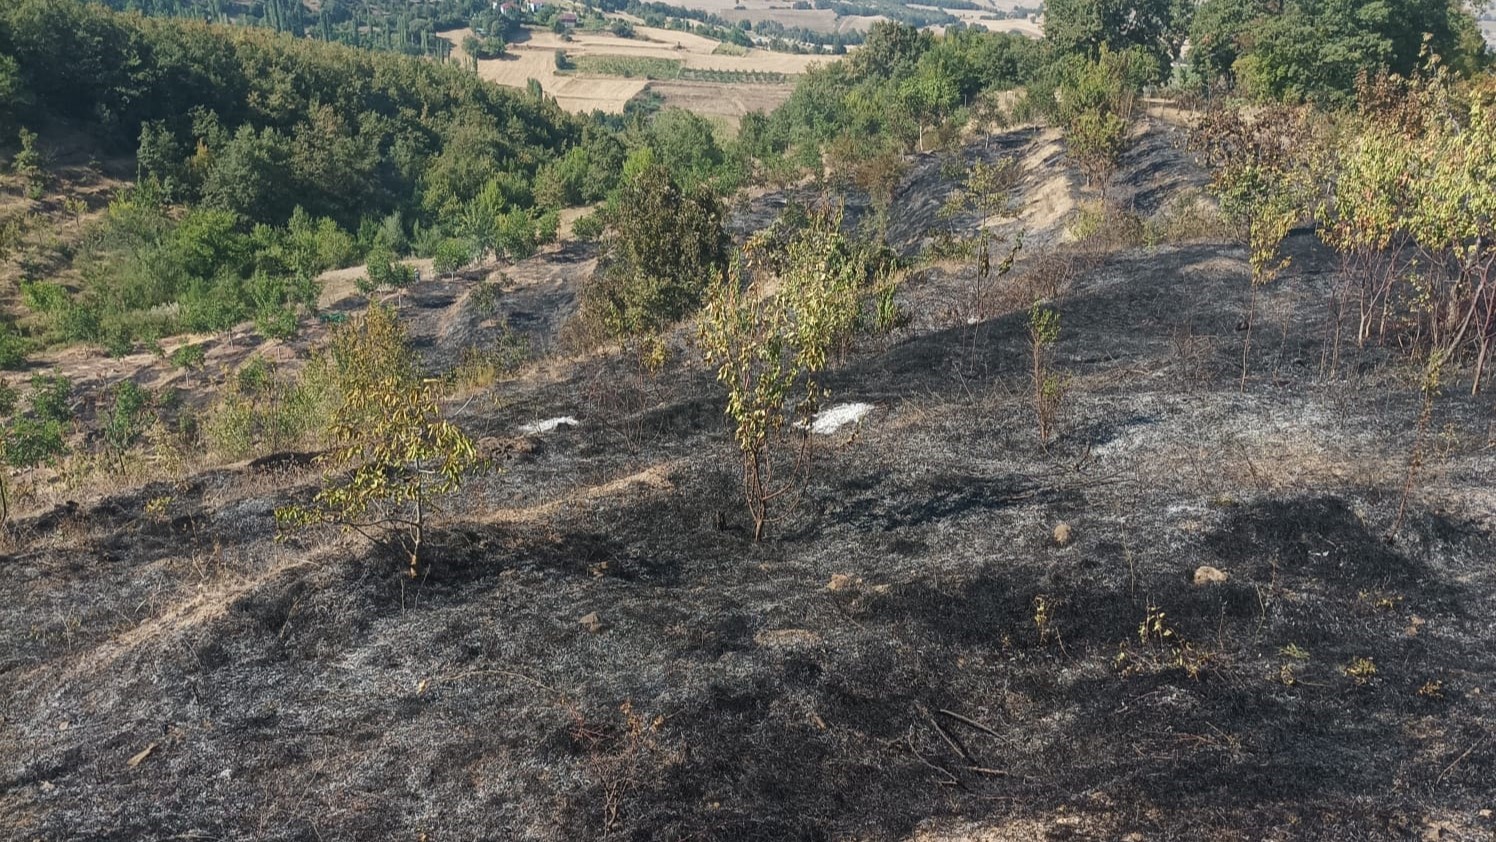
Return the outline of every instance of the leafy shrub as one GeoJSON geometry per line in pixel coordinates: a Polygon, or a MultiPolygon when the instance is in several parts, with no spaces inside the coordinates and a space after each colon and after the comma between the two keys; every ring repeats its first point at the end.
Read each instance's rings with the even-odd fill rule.
{"type": "Polygon", "coordinates": [[[605,228],[603,214],[597,210],[582,215],[573,222],[572,233],[575,238],[582,241],[593,241],[601,237],[605,228]]]}
{"type": "Polygon", "coordinates": [[[449,275],[465,267],[472,261],[475,252],[474,243],[464,238],[448,237],[441,240],[437,245],[432,255],[433,263],[433,270],[439,275],[449,275]]]}
{"type": "Polygon", "coordinates": [[[8,370],[18,368],[25,363],[26,357],[29,350],[29,342],[13,328],[7,325],[0,325],[0,369],[8,370]]]}
{"type": "Polygon", "coordinates": [[[7,463],[16,468],[30,468],[52,460],[66,452],[62,423],[54,419],[40,419],[23,417],[14,419],[5,433],[4,450],[7,463]]]}
{"type": "Polygon", "coordinates": [[[781,249],[770,232],[758,234],[746,244],[734,270],[722,274],[714,284],[701,320],[700,337],[707,363],[715,367],[718,381],[727,389],[725,412],[734,423],[734,437],[741,456],[744,497],[754,528],[754,542],[762,539],[772,504],[799,485],[806,472],[811,438],[806,428],[825,394],[819,380],[833,350],[849,337],[858,319],[864,268],[851,254],[840,229],[840,214],[819,213],[781,249]]]}
{"type": "Polygon", "coordinates": [[[245,394],[254,395],[262,392],[268,388],[272,381],[272,373],[270,365],[263,357],[255,356],[242,365],[238,371],[236,381],[238,389],[245,394]]]}
{"type": "Polygon", "coordinates": [[[459,489],[466,477],[482,466],[472,441],[441,414],[436,383],[417,379],[402,328],[392,313],[374,306],[363,318],[339,331],[333,342],[333,355],[346,377],[341,379],[343,397],[330,430],[336,445],[328,460],[330,471],[311,505],[286,507],[276,510],[277,522],[291,528],[327,522],[365,534],[380,533],[392,536],[404,550],[412,578],[421,572],[427,522],[438,499],[459,489]]]}
{"type": "Polygon", "coordinates": [[[30,404],[31,412],[42,420],[55,421],[61,424],[72,420],[73,414],[70,402],[73,382],[68,378],[63,376],[35,375],[30,382],[31,389],[30,404]]]}
{"type": "Polygon", "coordinates": [[[723,226],[724,210],[715,195],[705,186],[684,192],[665,167],[648,163],[621,190],[605,269],[583,291],[583,312],[614,336],[634,336],[652,333],[698,311],[708,283],[725,269],[727,262],[727,237],[723,226]]]}
{"type": "Polygon", "coordinates": [[[150,395],[131,380],[126,380],[119,383],[112,391],[112,404],[104,418],[101,432],[106,447],[116,465],[122,467],[125,453],[137,442],[152,420],[149,410],[150,395]]]}
{"type": "Polygon", "coordinates": [[[271,367],[262,357],[254,357],[243,365],[202,422],[202,434],[211,450],[223,457],[236,460],[257,452],[273,452],[299,446],[315,446],[323,440],[339,395],[337,368],[323,355],[312,359],[295,378],[279,379],[271,367]]]}
{"type": "Polygon", "coordinates": [[[168,357],[169,362],[175,367],[191,371],[200,370],[205,366],[206,350],[202,344],[188,344],[175,349],[168,357]]]}
{"type": "Polygon", "coordinates": [[[32,311],[41,314],[54,314],[60,312],[72,302],[66,289],[57,283],[41,281],[24,281],[20,284],[22,304],[32,311]]]}
{"type": "Polygon", "coordinates": [[[369,292],[382,287],[389,288],[398,288],[407,286],[416,280],[416,272],[412,267],[397,260],[393,251],[385,247],[376,247],[367,255],[367,277],[372,286],[369,292]]]}

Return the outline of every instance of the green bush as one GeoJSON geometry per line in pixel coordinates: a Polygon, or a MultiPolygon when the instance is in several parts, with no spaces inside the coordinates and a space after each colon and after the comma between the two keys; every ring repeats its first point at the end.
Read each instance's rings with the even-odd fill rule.
{"type": "Polygon", "coordinates": [[[113,402],[104,418],[101,432],[106,448],[117,465],[122,465],[125,452],[137,442],[152,420],[149,408],[150,398],[148,393],[132,381],[126,380],[116,385],[112,392],[113,402]]]}
{"type": "Polygon", "coordinates": [[[29,350],[29,342],[13,328],[5,325],[0,325],[0,369],[12,370],[24,364],[29,350]]]}
{"type": "Polygon", "coordinates": [[[59,284],[42,281],[24,281],[20,284],[22,303],[33,312],[41,314],[57,314],[70,305],[71,299],[66,289],[59,284]]]}
{"type": "Polygon", "coordinates": [[[62,376],[36,375],[31,380],[30,408],[32,413],[42,420],[56,421],[60,424],[72,421],[73,414],[70,402],[73,384],[69,378],[62,376]]]}
{"type": "Polygon", "coordinates": [[[30,468],[52,460],[66,451],[62,422],[52,419],[15,418],[6,432],[4,446],[6,462],[16,468],[30,468]]]}
{"type": "Polygon", "coordinates": [[[613,217],[616,229],[604,270],[583,290],[583,316],[613,336],[647,335],[698,311],[707,288],[727,267],[728,247],[722,205],[710,188],[702,184],[692,190],[683,190],[664,166],[646,163],[619,192],[618,208],[613,217]]]}
{"type": "Polygon", "coordinates": [[[447,237],[438,243],[432,255],[433,263],[433,270],[439,275],[449,275],[465,267],[472,261],[475,250],[473,242],[465,238],[447,237]]]}
{"type": "Polygon", "coordinates": [[[367,255],[366,271],[369,287],[365,295],[379,288],[397,288],[407,286],[415,281],[416,275],[414,268],[398,261],[393,251],[383,246],[377,246],[367,255]]]}
{"type": "Polygon", "coordinates": [[[592,241],[600,238],[605,228],[604,215],[598,211],[593,211],[577,218],[573,223],[572,234],[576,239],[584,241],[592,241]]]}
{"type": "Polygon", "coordinates": [[[181,346],[173,351],[168,358],[170,363],[176,367],[189,370],[201,370],[205,364],[206,350],[202,344],[190,344],[181,346]]]}

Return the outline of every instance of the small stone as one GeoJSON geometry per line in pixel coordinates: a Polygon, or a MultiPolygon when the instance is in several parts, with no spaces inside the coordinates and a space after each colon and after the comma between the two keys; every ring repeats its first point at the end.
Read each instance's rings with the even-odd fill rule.
{"type": "Polygon", "coordinates": [[[43,781],[40,785],[40,790],[44,793],[50,793],[57,789],[55,785],[49,781],[43,781]]]}
{"type": "Polygon", "coordinates": [[[1122,842],[1145,842],[1145,838],[1143,834],[1138,832],[1132,832],[1122,838],[1122,842]]]}
{"type": "Polygon", "coordinates": [[[1053,534],[1054,543],[1059,547],[1066,547],[1072,542],[1072,530],[1068,523],[1064,522],[1060,522],[1054,529],[1053,534]]]}
{"type": "Polygon", "coordinates": [[[853,576],[841,573],[837,573],[832,576],[826,587],[829,590],[836,591],[849,589],[855,585],[858,581],[853,576]]]}
{"type": "Polygon", "coordinates": [[[1202,587],[1214,584],[1220,584],[1229,580],[1229,574],[1217,568],[1210,566],[1200,566],[1195,571],[1193,581],[1195,586],[1202,587]]]}
{"type": "Polygon", "coordinates": [[[604,627],[597,612],[592,612],[580,618],[580,624],[593,634],[597,634],[601,633],[604,627]]]}
{"type": "Polygon", "coordinates": [[[1479,816],[1484,819],[1491,819],[1496,816],[1496,812],[1490,809],[1483,809],[1479,811],[1479,816]]]}

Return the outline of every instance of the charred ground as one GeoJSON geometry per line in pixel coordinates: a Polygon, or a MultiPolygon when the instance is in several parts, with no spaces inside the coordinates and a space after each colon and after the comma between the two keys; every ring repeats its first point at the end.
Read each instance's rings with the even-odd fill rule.
{"type": "MultiPolygon", "coordinates": [[[[835,398],[876,406],[859,428],[820,438],[812,482],[766,544],[750,544],[719,394],[682,331],[667,377],[646,377],[626,354],[557,355],[458,407],[457,419],[501,457],[503,470],[472,486],[449,514],[429,578],[407,583],[396,555],[327,535],[276,543],[272,508],[315,489],[315,469],[235,467],[112,494],[29,518],[18,550],[0,561],[11,587],[0,613],[0,809],[10,838],[845,840],[1491,838],[1496,754],[1496,595],[1491,400],[1452,389],[1437,403],[1425,464],[1394,532],[1419,410],[1416,379],[1395,356],[1369,351],[1328,374],[1322,367],[1325,288],[1336,267],[1309,235],[1294,239],[1295,270],[1263,295],[1247,389],[1238,382],[1248,272],[1240,249],[1213,242],[1115,250],[1083,261],[1062,297],[1058,364],[1072,379],[1058,441],[1038,447],[1028,400],[1025,313],[1013,307],[970,325],[937,316],[960,293],[959,268],[936,266],[913,276],[903,293],[916,327],[851,350],[829,381],[835,398]],[[520,424],[567,414],[581,425],[524,437],[520,424]],[[1199,566],[1224,570],[1227,581],[1196,586],[1199,566]]],[[[487,337],[497,322],[469,313],[469,281],[416,292],[431,298],[415,334],[432,360],[449,353],[442,336],[487,337]]],[[[1162,134],[1132,160],[1124,179],[1152,211],[1150,185],[1198,183],[1162,134]]],[[[559,318],[578,256],[534,290],[509,297],[500,322],[559,318]]],[[[1040,138],[1016,136],[1015,147],[1042,153],[1040,138]]],[[[897,206],[929,209],[917,190],[897,206]]]]}

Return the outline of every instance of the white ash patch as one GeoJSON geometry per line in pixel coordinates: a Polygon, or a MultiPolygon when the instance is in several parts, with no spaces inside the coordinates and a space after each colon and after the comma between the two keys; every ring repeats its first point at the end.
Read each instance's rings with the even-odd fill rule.
{"type": "Polygon", "coordinates": [[[523,425],[519,428],[521,433],[528,435],[542,434],[552,432],[562,427],[576,427],[580,423],[574,416],[562,416],[534,422],[523,425]]]}
{"type": "Polygon", "coordinates": [[[840,404],[818,412],[810,423],[809,428],[812,433],[826,435],[833,433],[847,425],[857,423],[874,408],[870,403],[854,403],[840,404]]]}

